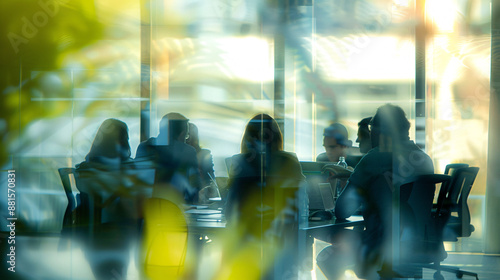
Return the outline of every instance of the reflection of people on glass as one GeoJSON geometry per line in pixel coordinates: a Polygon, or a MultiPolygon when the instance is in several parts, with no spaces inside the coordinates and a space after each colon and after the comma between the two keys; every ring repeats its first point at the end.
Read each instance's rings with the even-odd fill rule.
{"type": "Polygon", "coordinates": [[[173,191],[187,202],[191,203],[197,200],[197,193],[201,187],[201,181],[198,169],[198,163],[195,149],[184,142],[189,136],[188,118],[178,113],[168,113],[160,121],[159,133],[157,137],[152,137],[141,143],[138,147],[136,155],[136,160],[151,160],[156,168],[155,183],[162,185],[161,187],[173,191]]]}
{"type": "Polygon", "coordinates": [[[132,182],[126,180],[127,169],[131,169],[130,149],[127,124],[115,119],[107,119],[100,126],[92,144],[91,148],[84,161],[76,166],[77,174],[77,186],[81,193],[82,204],[89,208],[89,213],[94,213],[89,218],[89,227],[82,232],[83,250],[96,279],[110,279],[118,275],[125,277],[129,260],[131,246],[136,239],[139,227],[140,211],[140,196],[126,190],[132,182]]]}
{"type": "MultiPolygon", "coordinates": [[[[295,155],[283,151],[283,138],[277,122],[267,114],[259,114],[251,119],[246,127],[241,144],[241,153],[232,157],[228,183],[229,191],[226,212],[229,228],[240,234],[239,244],[251,246],[257,244],[267,244],[263,249],[265,253],[254,255],[248,262],[263,262],[267,267],[259,267],[263,276],[277,258],[282,258],[283,241],[290,237],[286,234],[293,235],[296,223],[297,203],[296,198],[300,182],[304,179],[299,162],[295,155]],[[259,243],[251,243],[255,240],[259,243]]],[[[239,258],[237,253],[243,251],[234,250],[232,257],[239,258]]]]}
{"type": "Polygon", "coordinates": [[[337,234],[333,245],[326,248],[317,256],[317,264],[329,279],[337,279],[349,265],[355,264],[355,271],[358,277],[364,278],[377,277],[376,271],[382,268],[390,240],[392,201],[392,191],[393,185],[401,184],[405,180],[417,175],[433,173],[433,162],[414,142],[409,140],[409,132],[410,124],[401,108],[393,105],[388,104],[379,108],[371,121],[371,140],[373,148],[361,160],[350,177],[347,185],[337,201],[335,208],[335,216],[339,219],[345,219],[351,216],[360,206],[365,223],[365,229],[359,237],[354,231],[346,231],[337,234]]]}

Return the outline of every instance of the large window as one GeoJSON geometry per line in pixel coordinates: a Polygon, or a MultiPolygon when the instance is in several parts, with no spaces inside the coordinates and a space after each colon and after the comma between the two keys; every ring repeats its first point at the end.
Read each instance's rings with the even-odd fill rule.
{"type": "MultiPolygon", "coordinates": [[[[99,125],[107,118],[119,118],[128,124],[133,157],[141,139],[157,135],[160,117],[170,112],[182,113],[198,126],[201,145],[214,154],[216,177],[227,177],[224,159],[239,152],[242,133],[248,120],[257,113],[268,113],[278,120],[284,133],[285,150],[296,153],[300,160],[311,161],[322,151],[322,131],[333,122],[341,122],[348,128],[350,140],[356,145],[357,121],[373,115],[377,107],[386,103],[401,105],[412,123],[411,138],[424,147],[434,161],[437,172],[442,172],[448,162],[465,162],[481,168],[471,196],[473,223],[477,229],[472,237],[474,245],[481,241],[485,190],[489,86],[490,44],[490,4],[484,0],[428,0],[424,17],[418,17],[415,0],[378,0],[252,1],[195,0],[191,1],[134,0],[105,2],[84,0],[58,5],[58,12],[47,16],[47,23],[38,22],[37,29],[27,41],[6,42],[12,55],[7,61],[10,68],[2,81],[5,112],[14,112],[0,127],[8,128],[3,170],[16,168],[20,176],[19,209],[27,230],[57,232],[60,228],[66,202],[57,172],[57,168],[73,166],[84,159],[99,125]],[[425,85],[421,93],[416,92],[418,72],[425,72],[425,85]],[[415,28],[425,19],[425,36],[419,38],[415,28]],[[417,49],[423,39],[423,58],[417,49]]],[[[25,7],[12,3],[9,32],[23,32],[24,18],[31,20],[36,13],[45,10],[40,6],[25,7]]]]}

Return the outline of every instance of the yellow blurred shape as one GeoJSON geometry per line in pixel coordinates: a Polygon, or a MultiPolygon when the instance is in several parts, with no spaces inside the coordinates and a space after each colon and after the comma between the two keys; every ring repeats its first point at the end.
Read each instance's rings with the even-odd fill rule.
{"type": "Polygon", "coordinates": [[[247,243],[242,243],[240,248],[232,248],[237,252],[230,258],[229,263],[225,263],[220,274],[218,275],[217,279],[221,280],[238,279],[245,279],[249,280],[254,279],[261,279],[261,275],[264,270],[262,266],[263,264],[261,260],[261,244],[258,242],[249,242],[247,243]]]}
{"type": "Polygon", "coordinates": [[[169,200],[158,198],[151,198],[146,202],[144,210],[144,237],[142,245],[142,259],[144,262],[144,273],[151,279],[176,279],[181,278],[184,270],[184,266],[187,249],[187,241],[188,233],[186,220],[182,211],[176,204],[169,200]]]}

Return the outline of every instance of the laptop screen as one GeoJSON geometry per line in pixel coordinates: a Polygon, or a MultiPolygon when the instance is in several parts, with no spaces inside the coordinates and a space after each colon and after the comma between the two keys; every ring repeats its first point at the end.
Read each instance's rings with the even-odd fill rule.
{"type": "Polygon", "coordinates": [[[335,204],[334,197],[330,183],[320,183],[319,186],[320,191],[324,207],[324,210],[333,211],[335,207],[335,204]]]}

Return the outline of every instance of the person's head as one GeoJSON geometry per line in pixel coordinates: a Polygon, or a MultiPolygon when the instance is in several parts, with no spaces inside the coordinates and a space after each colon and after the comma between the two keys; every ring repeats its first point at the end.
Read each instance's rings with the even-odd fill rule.
{"type": "Polygon", "coordinates": [[[189,136],[187,140],[186,141],[187,144],[193,147],[198,151],[201,149],[199,142],[198,130],[197,126],[192,123],[189,123],[189,136]]]}
{"type": "Polygon", "coordinates": [[[189,128],[188,124],[189,120],[183,115],[178,113],[173,112],[167,114],[161,119],[159,129],[159,133],[158,138],[161,144],[166,144],[166,145],[170,144],[174,140],[182,142],[185,142],[189,135],[189,128]]]}
{"type": "Polygon", "coordinates": [[[241,153],[271,151],[283,151],[283,138],[279,127],[276,121],[270,116],[266,114],[258,114],[250,120],[246,126],[241,145],[241,153]]]}
{"type": "Polygon", "coordinates": [[[129,159],[131,155],[131,151],[129,143],[128,127],[123,121],[111,118],[104,121],[99,128],[94,139],[90,150],[86,157],[86,161],[93,161],[96,157],[119,158],[123,161],[129,159]]]}
{"type": "Polygon", "coordinates": [[[328,160],[332,162],[337,162],[341,156],[345,157],[347,153],[347,148],[351,146],[352,142],[348,140],[348,133],[346,127],[339,123],[334,123],[324,129],[323,137],[323,145],[325,149],[328,160]]]}
{"type": "Polygon", "coordinates": [[[377,147],[382,143],[381,139],[385,139],[386,143],[388,140],[392,144],[397,144],[409,140],[409,133],[410,123],[406,117],[405,113],[401,107],[390,104],[386,104],[378,108],[376,113],[370,123],[371,128],[370,131],[370,136],[372,144],[372,147],[377,147]]]}
{"type": "Polygon", "coordinates": [[[372,118],[368,117],[363,119],[358,123],[358,129],[356,143],[359,143],[360,152],[362,153],[366,153],[372,148],[371,144],[370,135],[369,125],[372,118]]]}

